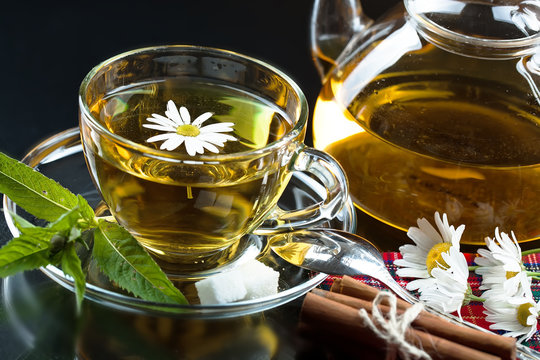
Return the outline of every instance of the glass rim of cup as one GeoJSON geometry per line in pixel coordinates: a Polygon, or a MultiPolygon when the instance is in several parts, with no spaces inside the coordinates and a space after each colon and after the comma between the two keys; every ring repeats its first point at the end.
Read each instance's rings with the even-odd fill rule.
{"type": "Polygon", "coordinates": [[[140,154],[162,160],[195,164],[200,163],[220,163],[269,154],[291,142],[304,131],[308,120],[309,107],[304,93],[295,81],[281,70],[276,67],[256,58],[233,51],[214,47],[191,45],[160,45],[134,49],[118,54],[103,61],[94,67],[90,71],[84,78],[80,86],[78,96],[80,116],[84,116],[93,129],[114,142],[140,154]],[[166,50],[192,51],[205,52],[211,54],[219,54],[234,59],[240,59],[262,67],[278,76],[288,84],[298,99],[299,109],[294,120],[294,125],[292,129],[277,140],[257,149],[226,154],[198,154],[194,157],[186,154],[157,149],[132,141],[110,131],[94,117],[83,98],[91,81],[100,70],[118,60],[133,55],[166,50]]]}

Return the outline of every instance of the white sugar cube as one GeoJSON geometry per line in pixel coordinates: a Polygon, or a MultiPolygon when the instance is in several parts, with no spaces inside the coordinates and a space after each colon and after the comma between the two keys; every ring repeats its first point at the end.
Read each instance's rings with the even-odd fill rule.
{"type": "Polygon", "coordinates": [[[202,305],[213,304],[221,304],[243,300],[254,299],[275,294],[278,290],[279,273],[271,268],[256,260],[251,260],[231,270],[211,276],[195,283],[199,298],[202,305]]]}
{"type": "Polygon", "coordinates": [[[241,278],[233,271],[216,274],[195,283],[195,284],[201,304],[205,305],[210,304],[222,304],[241,300],[246,297],[247,291],[241,278]]]}
{"type": "Polygon", "coordinates": [[[278,289],[279,274],[280,273],[260,262],[255,260],[246,263],[241,267],[244,285],[247,291],[245,299],[254,299],[272,295],[277,293],[278,289]]]}

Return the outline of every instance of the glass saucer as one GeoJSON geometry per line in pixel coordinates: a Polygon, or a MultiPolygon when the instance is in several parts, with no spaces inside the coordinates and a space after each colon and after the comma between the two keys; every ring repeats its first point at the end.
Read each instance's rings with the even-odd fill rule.
{"type": "MultiPolygon", "coordinates": [[[[326,278],[326,274],[316,273],[290,265],[272,253],[267,244],[266,237],[259,235],[249,235],[244,238],[237,256],[231,262],[216,271],[221,271],[255,257],[280,273],[279,292],[275,295],[251,300],[219,305],[175,305],[152,302],[133,297],[117,289],[101,275],[89,273],[85,298],[105,306],[124,311],[154,315],[165,315],[186,318],[226,318],[250,314],[270,309],[298,298],[319,284],[326,278]]],[[[81,146],[78,128],[72,128],[53,136],[39,144],[27,154],[23,161],[47,176],[54,179],[72,191],[85,197],[92,206],[97,207],[101,199],[88,173],[81,146]]],[[[295,173],[278,204],[285,209],[298,209],[319,201],[326,195],[325,187],[304,173],[295,173]]],[[[339,214],[333,219],[313,224],[306,224],[306,227],[328,227],[353,232],[357,226],[353,203],[349,201],[339,214]]],[[[18,236],[18,231],[11,220],[10,212],[14,212],[36,223],[41,222],[27,214],[9,199],[4,196],[5,219],[13,236],[18,236]]],[[[55,266],[48,266],[41,269],[48,277],[73,292],[73,280],[55,266]]]]}

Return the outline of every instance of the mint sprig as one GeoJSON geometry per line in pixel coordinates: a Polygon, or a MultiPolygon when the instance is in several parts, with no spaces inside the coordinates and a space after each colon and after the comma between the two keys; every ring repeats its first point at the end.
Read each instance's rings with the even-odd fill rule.
{"type": "Polygon", "coordinates": [[[25,165],[20,162],[15,160],[0,152],[0,192],[7,195],[21,207],[38,218],[50,221],[55,221],[67,211],[78,205],[78,197],[60,185],[55,181],[40,174],[32,168],[25,165]]]}
{"type": "Polygon", "coordinates": [[[186,299],[174,285],[165,277],[161,276],[161,270],[139,243],[123,228],[119,224],[100,220],[94,236],[93,256],[102,270],[109,278],[113,278],[118,285],[139,297],[165,303],[185,303],[186,299]]]}
{"type": "Polygon", "coordinates": [[[87,236],[94,235],[92,255],[101,270],[114,282],[124,289],[146,300],[158,302],[187,304],[186,299],[167,277],[151,257],[126,230],[119,225],[96,218],[93,210],[85,199],[80,195],[76,195],[53,180],[45,176],[34,169],[0,152],[0,192],[5,194],[20,207],[36,217],[48,221],[48,225],[41,227],[32,224],[16,214],[11,215],[20,233],[0,249],[0,277],[5,277],[23,271],[34,269],[51,264],[62,268],[63,272],[74,279],[78,310],[83,300],[86,283],[86,275],[82,267],[81,260],[77,254],[77,246],[89,247],[87,236]]]}

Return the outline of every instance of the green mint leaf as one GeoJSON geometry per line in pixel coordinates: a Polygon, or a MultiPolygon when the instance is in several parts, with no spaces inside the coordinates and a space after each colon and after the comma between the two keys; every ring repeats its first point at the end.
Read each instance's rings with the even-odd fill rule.
{"type": "Polygon", "coordinates": [[[67,234],[72,228],[77,226],[78,221],[81,217],[79,209],[77,204],[73,209],[67,211],[63,214],[55,221],[49,224],[48,228],[55,230],[57,232],[62,232],[67,234]]]}
{"type": "Polygon", "coordinates": [[[10,241],[0,249],[0,277],[6,277],[22,271],[35,269],[49,264],[49,244],[47,241],[43,241],[40,236],[36,236],[28,234],[23,234],[18,237],[13,239],[10,241]]]}
{"type": "Polygon", "coordinates": [[[53,180],[47,177],[28,166],[0,152],[0,192],[5,194],[13,201],[28,212],[37,217],[51,222],[56,220],[67,211],[78,205],[78,197],[53,180]]]}
{"type": "Polygon", "coordinates": [[[77,195],[78,206],[81,217],[89,223],[89,226],[93,226],[97,225],[95,222],[95,214],[93,209],[88,203],[81,195],[77,195]]]}
{"type": "Polygon", "coordinates": [[[180,291],[174,286],[160,268],[146,251],[136,240],[132,235],[116,223],[100,220],[94,234],[93,256],[101,270],[112,280],[121,287],[146,300],[167,303],[174,303],[187,304],[187,301],[180,291]]]}
{"type": "Polygon", "coordinates": [[[82,269],[81,261],[77,254],[75,247],[75,242],[67,243],[63,251],[61,261],[61,266],[64,273],[70,276],[74,279],[75,283],[75,290],[77,305],[77,309],[79,313],[80,311],[82,302],[84,298],[85,287],[86,283],[86,277],[82,269]]]}
{"type": "Polygon", "coordinates": [[[35,225],[30,222],[22,217],[15,213],[10,211],[10,215],[13,221],[13,222],[19,231],[21,231],[21,229],[35,227],[35,225]]]}
{"type": "Polygon", "coordinates": [[[54,229],[38,227],[37,226],[35,227],[23,227],[19,229],[22,235],[33,238],[42,242],[46,245],[52,237],[57,233],[54,229]]]}
{"type": "Polygon", "coordinates": [[[60,233],[62,233],[69,237],[70,241],[78,239],[83,231],[87,230],[96,226],[93,209],[88,204],[82,196],[78,195],[78,205],[64,213],[54,222],[49,224],[48,227],[60,233]]]}

